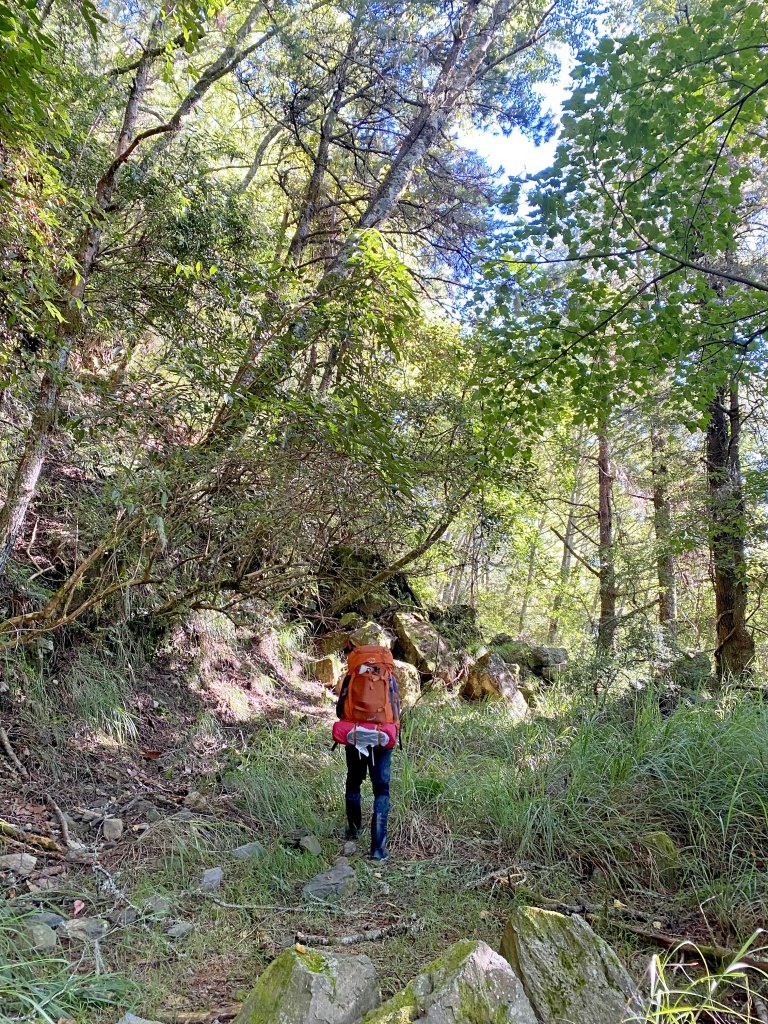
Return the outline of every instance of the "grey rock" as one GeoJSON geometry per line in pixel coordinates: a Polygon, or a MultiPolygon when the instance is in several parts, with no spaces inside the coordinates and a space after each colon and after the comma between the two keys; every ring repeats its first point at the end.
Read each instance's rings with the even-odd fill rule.
{"type": "Polygon", "coordinates": [[[131,907],[125,907],[118,910],[112,911],[108,916],[110,922],[114,925],[122,927],[128,926],[135,922],[138,915],[136,910],[131,907]]]}
{"type": "Polygon", "coordinates": [[[15,853],[6,855],[0,856],[0,871],[7,871],[12,872],[19,877],[27,877],[33,872],[37,864],[37,858],[27,853],[15,853]]]}
{"type": "Polygon", "coordinates": [[[71,941],[84,943],[98,940],[105,935],[109,927],[108,922],[97,918],[76,918],[62,922],[58,929],[59,934],[71,941]]]}
{"type": "Polygon", "coordinates": [[[120,818],[105,818],[103,823],[102,830],[103,838],[107,841],[113,842],[117,841],[122,837],[124,829],[124,821],[120,818]]]}
{"type": "Polygon", "coordinates": [[[32,949],[42,953],[51,952],[57,945],[57,936],[55,930],[45,923],[26,923],[24,930],[29,943],[32,949]]]}
{"type": "Polygon", "coordinates": [[[395,641],[395,637],[376,622],[368,620],[349,634],[349,642],[355,647],[370,645],[374,645],[386,647],[391,649],[395,641]]]}
{"type": "Polygon", "coordinates": [[[508,703],[510,709],[516,718],[523,719],[528,715],[528,704],[519,689],[519,673],[516,666],[507,664],[497,653],[485,653],[470,668],[466,679],[460,690],[460,695],[466,700],[493,699],[502,699],[508,703]]]}
{"type": "Polygon", "coordinates": [[[588,1022],[592,1024],[617,1024],[642,1014],[642,1001],[636,987],[611,947],[579,915],[567,916],[533,907],[521,907],[512,911],[502,938],[501,953],[507,959],[522,982],[539,1020],[544,1024],[559,1024],[566,1021],[588,1022]]]}
{"type": "Polygon", "coordinates": [[[348,895],[354,890],[357,880],[355,871],[344,858],[340,858],[334,866],[327,870],[318,874],[305,885],[302,891],[305,898],[311,900],[333,900],[348,895]]]}
{"type": "Polygon", "coordinates": [[[239,860],[249,860],[261,858],[267,856],[267,849],[258,841],[253,841],[236,847],[232,852],[233,857],[239,860]]]}
{"type": "Polygon", "coordinates": [[[67,919],[64,916],[53,912],[43,910],[30,915],[26,918],[26,922],[30,924],[43,924],[55,930],[67,919]]]}
{"type": "Polygon", "coordinates": [[[342,850],[342,856],[346,858],[356,855],[358,851],[357,843],[353,841],[348,841],[343,844],[342,850]]]}
{"type": "Polygon", "coordinates": [[[172,902],[170,898],[161,894],[154,894],[142,902],[142,911],[148,916],[157,919],[166,917],[170,914],[172,906],[172,902]]]}
{"type": "Polygon", "coordinates": [[[362,1016],[378,1003],[376,971],[370,959],[365,955],[347,956],[296,947],[283,951],[263,972],[233,1024],[262,1024],[267,1021],[282,1024],[358,1024],[362,1016]]]}
{"type": "MultiPolygon", "coordinates": [[[[537,1024],[534,1012],[519,979],[506,961],[482,941],[464,939],[456,943],[390,1000],[364,1017],[363,1024],[397,1024],[417,1020],[426,1024],[537,1024]]],[[[578,1024],[592,1024],[586,1019],[578,1019],[578,1024]]]]}
{"type": "Polygon", "coordinates": [[[148,822],[152,823],[163,819],[163,813],[150,801],[145,799],[139,799],[134,806],[135,812],[144,818],[148,822]]]}
{"type": "Polygon", "coordinates": [[[303,835],[298,841],[298,846],[308,852],[316,856],[322,856],[322,848],[318,839],[312,835],[303,835]]]}
{"type": "Polygon", "coordinates": [[[214,891],[220,888],[224,878],[224,872],[222,868],[218,866],[204,870],[199,887],[201,891],[206,892],[214,891]]]}
{"type": "Polygon", "coordinates": [[[154,1021],[139,1017],[131,1013],[126,1013],[118,1022],[118,1024],[160,1024],[160,1022],[154,1021]]]}
{"type": "Polygon", "coordinates": [[[191,922],[185,921],[176,921],[165,928],[165,934],[170,938],[177,940],[182,940],[189,936],[194,930],[194,926],[191,922]]]}

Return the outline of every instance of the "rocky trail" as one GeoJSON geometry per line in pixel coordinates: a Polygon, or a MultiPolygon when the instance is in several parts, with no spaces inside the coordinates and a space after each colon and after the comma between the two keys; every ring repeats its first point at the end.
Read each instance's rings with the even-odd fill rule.
{"type": "MultiPolygon", "coordinates": [[[[109,1007],[94,1007],[78,1021],[195,1024],[219,1022],[305,1024],[400,1024],[411,1021],[616,1024],[641,1006],[640,982],[652,946],[673,946],[680,936],[709,943],[699,962],[724,960],[728,953],[691,916],[647,893],[634,908],[586,883],[579,893],[553,866],[509,857],[498,840],[459,823],[452,829],[433,815],[395,815],[392,862],[378,866],[363,857],[366,840],[343,843],[338,800],[344,783],[341,759],[330,754],[330,729],[345,647],[374,642],[393,646],[405,711],[405,747],[395,778],[395,792],[410,786],[439,802],[442,783],[429,769],[429,754],[417,769],[410,756],[419,741],[408,727],[409,712],[425,723],[475,706],[503,716],[505,729],[537,717],[538,696],[565,668],[568,654],[560,648],[535,648],[503,635],[482,646],[470,617],[437,627],[424,612],[399,610],[380,621],[348,615],[316,638],[314,651],[280,658],[274,637],[238,637],[199,630],[148,670],[131,693],[136,733],[119,743],[91,730],[72,730],[66,743],[46,748],[28,718],[5,719],[2,766],[2,914],[16,942],[36,956],[64,961],[75,974],[128,976],[133,985],[109,1007]],[[621,945],[626,966],[587,921],[621,945]],[[461,646],[473,635],[475,655],[461,646]]],[[[645,839],[656,874],[675,877],[677,850],[665,832],[645,839]]]]}

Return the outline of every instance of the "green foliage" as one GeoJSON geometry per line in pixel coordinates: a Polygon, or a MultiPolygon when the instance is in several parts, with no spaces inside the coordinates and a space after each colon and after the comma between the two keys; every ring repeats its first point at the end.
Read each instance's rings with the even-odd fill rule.
{"type": "Polygon", "coordinates": [[[555,164],[534,178],[528,200],[533,210],[502,242],[496,258],[485,265],[484,276],[497,284],[491,299],[481,295],[494,366],[484,387],[491,409],[537,423],[554,400],[572,396],[580,420],[595,424],[621,395],[643,399],[653,378],[669,371],[684,417],[695,430],[717,386],[735,369],[744,375],[761,367],[764,287],[753,249],[762,247],[751,226],[763,203],[760,167],[768,154],[765,140],[754,127],[766,121],[768,93],[758,74],[754,56],[768,49],[761,4],[715,2],[698,8],[688,21],[618,40],[604,38],[596,48],[581,55],[555,164]],[[526,384],[510,390],[509,380],[526,384]]]}

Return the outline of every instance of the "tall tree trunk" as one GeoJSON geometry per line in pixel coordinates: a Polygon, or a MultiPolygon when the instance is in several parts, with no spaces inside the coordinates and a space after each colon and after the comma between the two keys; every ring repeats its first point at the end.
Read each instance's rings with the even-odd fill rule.
{"type": "MultiPolygon", "coordinates": [[[[82,236],[76,259],[77,271],[69,274],[64,283],[66,302],[62,321],[56,333],[55,354],[42,378],[25,444],[0,513],[0,577],[3,576],[35,493],[56,421],[60,395],[67,372],[72,345],[80,329],[80,309],[100,246],[104,216],[116,190],[118,161],[130,147],[138,116],[139,105],[148,85],[151,61],[148,57],[138,64],[125,107],[123,120],[115,148],[115,161],[97,183],[92,214],[82,236]]],[[[160,23],[157,17],[150,31],[147,49],[151,48],[160,23]]]]}
{"type": "Polygon", "coordinates": [[[729,389],[721,388],[710,405],[706,442],[706,462],[710,509],[710,547],[715,595],[716,639],[715,659],[719,679],[741,675],[751,667],[755,654],[754,640],[746,627],[747,588],[745,546],[745,504],[740,464],[740,414],[738,384],[734,381],[729,389]]]}
{"type": "Polygon", "coordinates": [[[560,614],[563,602],[563,592],[570,577],[572,561],[572,551],[574,544],[576,532],[576,507],[581,497],[584,468],[584,432],[583,427],[579,433],[577,444],[577,460],[574,472],[574,478],[570,498],[560,569],[560,587],[554,596],[548,630],[548,643],[553,646],[558,640],[560,624],[560,614]]]}
{"type": "Polygon", "coordinates": [[[669,495],[669,471],[666,460],[666,441],[662,431],[655,423],[651,428],[652,477],[653,481],[652,488],[658,588],[659,595],[658,612],[660,625],[670,639],[674,639],[677,631],[677,591],[674,554],[671,548],[672,532],[672,519],[669,495]]]}
{"type": "Polygon", "coordinates": [[[539,541],[545,524],[545,515],[542,515],[537,525],[535,533],[532,539],[528,555],[528,564],[525,585],[519,613],[518,630],[521,634],[524,629],[528,613],[528,609],[533,588],[539,541]]]}
{"type": "Polygon", "coordinates": [[[597,642],[599,650],[609,652],[614,649],[617,620],[616,607],[617,597],[614,554],[613,533],[612,482],[610,460],[610,447],[607,432],[607,423],[602,423],[598,437],[598,510],[599,532],[599,596],[600,612],[597,642]]]}

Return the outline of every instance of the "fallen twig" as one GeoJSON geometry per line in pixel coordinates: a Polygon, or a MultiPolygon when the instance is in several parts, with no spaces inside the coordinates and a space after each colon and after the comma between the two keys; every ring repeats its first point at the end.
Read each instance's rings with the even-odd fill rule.
{"type": "Polygon", "coordinates": [[[30,777],[29,773],[17,756],[11,744],[6,730],[0,725],[0,744],[12,767],[21,778],[28,781],[30,777]]]}
{"type": "Polygon", "coordinates": [[[63,844],[68,849],[72,848],[67,822],[62,810],[54,799],[49,794],[45,794],[45,802],[56,818],[58,823],[61,834],[63,844]]]}
{"type": "Polygon", "coordinates": [[[768,959],[748,955],[740,955],[739,950],[717,945],[703,945],[685,936],[672,935],[643,928],[626,922],[616,921],[614,925],[624,931],[638,936],[664,948],[686,950],[699,955],[702,959],[719,964],[728,964],[735,961],[764,972],[768,972],[768,959]]]}
{"type": "Polygon", "coordinates": [[[296,932],[295,941],[303,945],[316,946],[332,946],[339,945],[343,946],[356,945],[363,942],[376,941],[394,934],[419,932],[423,927],[423,919],[418,919],[413,921],[403,922],[398,922],[378,928],[366,930],[346,936],[329,936],[296,932]]]}
{"type": "Polygon", "coordinates": [[[65,852],[55,841],[49,838],[25,831],[1,819],[0,820],[0,834],[5,835],[23,845],[30,846],[42,849],[52,854],[63,856],[65,852]]]}

